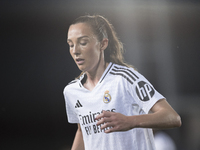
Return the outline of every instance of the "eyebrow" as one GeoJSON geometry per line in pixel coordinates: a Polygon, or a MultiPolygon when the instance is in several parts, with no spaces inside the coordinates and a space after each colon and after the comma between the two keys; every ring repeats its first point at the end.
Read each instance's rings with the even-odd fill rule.
{"type": "MultiPolygon", "coordinates": [[[[79,40],[86,37],[89,38],[89,36],[80,36],[82,37],[78,37],[78,41],[79,40]]],[[[67,39],[67,42],[71,42],[72,40],[71,39],[67,39]]]]}

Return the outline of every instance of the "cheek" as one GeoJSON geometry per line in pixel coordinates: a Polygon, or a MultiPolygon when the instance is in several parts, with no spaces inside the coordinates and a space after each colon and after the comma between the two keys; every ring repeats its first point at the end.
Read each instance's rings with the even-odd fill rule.
{"type": "Polygon", "coordinates": [[[99,57],[100,53],[100,47],[99,49],[98,45],[93,45],[95,46],[88,47],[88,51],[87,52],[89,57],[91,57],[93,59],[97,59],[99,57]]]}
{"type": "Polygon", "coordinates": [[[71,49],[70,48],[69,52],[72,57],[75,56],[73,54],[73,50],[71,49]]]}
{"type": "Polygon", "coordinates": [[[69,50],[69,52],[71,56],[72,58],[73,56],[72,50],[69,50]]]}
{"type": "Polygon", "coordinates": [[[99,61],[99,54],[100,56],[99,52],[93,49],[91,49],[91,50],[88,54],[87,56],[91,62],[92,63],[93,61],[93,63],[97,61],[99,61]]]}

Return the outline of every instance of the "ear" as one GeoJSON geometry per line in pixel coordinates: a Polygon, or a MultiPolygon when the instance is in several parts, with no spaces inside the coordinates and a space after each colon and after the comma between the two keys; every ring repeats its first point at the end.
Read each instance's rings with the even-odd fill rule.
{"type": "Polygon", "coordinates": [[[103,51],[107,48],[109,40],[106,38],[104,38],[101,42],[101,46],[100,44],[101,48],[100,46],[101,51],[103,51]]]}

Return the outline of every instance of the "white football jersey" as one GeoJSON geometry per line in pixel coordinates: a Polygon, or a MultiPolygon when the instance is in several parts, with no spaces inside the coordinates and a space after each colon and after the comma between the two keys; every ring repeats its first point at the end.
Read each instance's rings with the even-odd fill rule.
{"type": "Polygon", "coordinates": [[[161,94],[157,92],[151,84],[140,74],[132,68],[127,67],[111,63],[109,63],[108,67],[107,67],[98,83],[92,91],[87,90],[82,84],[82,80],[87,76],[84,74],[78,79],[74,80],[67,85],[64,90],[64,95],[65,99],[68,122],[73,123],[79,123],[81,127],[84,141],[85,150],[155,150],[155,146],[154,141],[153,134],[151,129],[143,128],[135,128],[128,131],[122,132],[115,132],[106,134],[100,127],[96,125],[97,121],[95,119],[96,116],[100,114],[103,110],[107,111],[116,112],[129,116],[136,115],[147,114],[154,104],[159,100],[164,98],[161,94]]]}

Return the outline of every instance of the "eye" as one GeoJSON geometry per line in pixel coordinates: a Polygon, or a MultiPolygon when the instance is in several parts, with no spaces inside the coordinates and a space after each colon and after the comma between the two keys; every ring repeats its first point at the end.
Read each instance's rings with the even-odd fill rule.
{"type": "Polygon", "coordinates": [[[81,42],[80,45],[85,46],[87,43],[88,42],[81,42]]]}
{"type": "Polygon", "coordinates": [[[87,45],[88,41],[87,39],[81,39],[80,41],[80,45],[83,46],[87,45]]]}
{"type": "Polygon", "coordinates": [[[75,46],[73,44],[69,44],[68,42],[69,47],[72,48],[75,46]]]}

